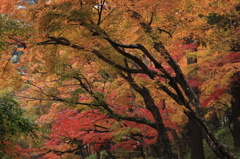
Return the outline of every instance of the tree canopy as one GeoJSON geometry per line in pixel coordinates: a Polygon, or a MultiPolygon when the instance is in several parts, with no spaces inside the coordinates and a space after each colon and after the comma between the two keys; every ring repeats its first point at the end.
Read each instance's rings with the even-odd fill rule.
{"type": "Polygon", "coordinates": [[[229,123],[233,122],[229,116],[222,114],[230,111],[232,97],[229,91],[233,83],[239,80],[239,3],[235,0],[225,0],[217,1],[205,0],[201,1],[191,0],[178,1],[174,0],[167,1],[163,0],[124,0],[120,1],[112,0],[52,0],[47,2],[43,0],[34,5],[28,3],[11,0],[0,2],[1,11],[4,15],[1,20],[1,36],[0,43],[3,49],[1,56],[3,60],[1,72],[1,88],[5,91],[13,91],[15,96],[20,100],[23,107],[37,118],[37,122],[47,134],[39,132],[41,149],[32,149],[31,155],[47,158],[65,157],[79,155],[84,158],[96,152],[105,152],[112,158],[118,158],[121,150],[138,153],[145,158],[151,157],[160,157],[172,159],[177,154],[179,159],[183,157],[182,143],[188,140],[182,139],[187,129],[188,121],[195,123],[201,132],[204,139],[218,158],[235,158],[231,150],[216,139],[209,124],[216,119],[222,124],[221,119],[227,118],[229,123]],[[25,6],[24,9],[17,6],[25,6]]]}

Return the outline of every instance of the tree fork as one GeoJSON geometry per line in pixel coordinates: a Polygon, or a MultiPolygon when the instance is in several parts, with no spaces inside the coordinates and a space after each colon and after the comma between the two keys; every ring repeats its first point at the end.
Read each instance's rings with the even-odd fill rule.
{"type": "Polygon", "coordinates": [[[161,153],[161,151],[159,151],[157,153],[159,157],[164,157],[164,159],[172,159],[173,157],[171,146],[169,138],[167,134],[167,130],[164,124],[159,110],[157,106],[155,105],[154,100],[151,95],[149,91],[145,86],[141,87],[135,83],[130,74],[128,74],[128,76],[121,74],[121,75],[125,80],[129,82],[129,83],[134,89],[137,92],[143,97],[146,107],[152,114],[156,123],[156,129],[158,133],[158,142],[156,143],[159,150],[163,149],[161,153]]]}

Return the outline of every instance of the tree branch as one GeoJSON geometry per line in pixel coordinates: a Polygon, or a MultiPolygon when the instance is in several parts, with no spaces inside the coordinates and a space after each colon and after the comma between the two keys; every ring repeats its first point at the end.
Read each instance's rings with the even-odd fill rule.
{"type": "Polygon", "coordinates": [[[150,70],[148,68],[142,61],[142,60],[135,56],[125,52],[125,51],[119,48],[118,45],[109,38],[105,38],[112,46],[114,49],[124,56],[132,60],[144,70],[146,74],[148,74],[151,79],[155,78],[154,77],[154,76],[150,70]]]}
{"type": "Polygon", "coordinates": [[[135,49],[139,49],[140,50],[154,63],[155,67],[156,68],[163,73],[166,78],[171,79],[173,78],[161,65],[150,53],[142,44],[129,44],[129,45],[117,43],[110,39],[111,38],[106,38],[106,40],[115,45],[123,48],[135,49]]]}

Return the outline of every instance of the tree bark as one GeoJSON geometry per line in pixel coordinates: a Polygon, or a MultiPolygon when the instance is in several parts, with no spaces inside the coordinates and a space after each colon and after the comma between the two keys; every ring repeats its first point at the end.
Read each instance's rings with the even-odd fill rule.
{"type": "Polygon", "coordinates": [[[158,149],[158,151],[156,152],[159,158],[170,159],[174,158],[173,157],[171,146],[169,138],[167,134],[167,130],[163,122],[163,120],[161,116],[159,108],[155,105],[154,100],[151,95],[149,91],[146,87],[143,86],[141,87],[135,83],[130,74],[128,74],[128,76],[121,74],[121,75],[125,80],[129,82],[136,92],[137,92],[143,97],[146,108],[150,111],[154,118],[157,132],[158,132],[158,136],[156,144],[156,146],[158,149]]]}
{"type": "Polygon", "coordinates": [[[194,122],[195,121],[189,120],[189,129],[190,143],[191,155],[191,159],[202,159],[206,158],[204,156],[203,141],[202,132],[201,128],[194,122]]]}
{"type": "Polygon", "coordinates": [[[143,96],[146,106],[146,108],[150,111],[154,118],[156,123],[156,126],[158,134],[158,141],[156,146],[158,147],[159,151],[157,152],[159,157],[163,157],[165,159],[171,159],[173,158],[171,146],[169,138],[167,134],[167,132],[166,127],[165,127],[161,116],[158,108],[154,103],[154,101],[150,94],[150,93],[147,88],[143,87],[143,89],[139,93],[143,96]]]}
{"type": "Polygon", "coordinates": [[[173,137],[173,139],[177,147],[178,153],[178,159],[184,159],[183,150],[183,145],[182,145],[178,136],[176,130],[172,129],[168,129],[171,133],[173,137]]]}
{"type": "MultiPolygon", "coordinates": [[[[194,121],[189,119],[189,135],[190,143],[191,155],[191,159],[203,159],[205,158],[204,155],[203,141],[203,137],[201,127],[194,122],[194,121]]],[[[188,65],[197,63],[197,57],[194,55],[190,57],[187,57],[187,63],[188,67],[192,67],[188,65]]],[[[193,71],[191,72],[189,72],[189,79],[194,78],[196,78],[198,73],[198,69],[196,68],[191,70],[193,71]]],[[[198,87],[194,87],[192,88],[194,92],[197,96],[199,96],[199,94],[198,87]]]]}
{"type": "Polygon", "coordinates": [[[144,141],[144,137],[142,137],[140,141],[140,142],[142,146],[142,154],[144,159],[148,159],[149,157],[148,156],[147,147],[144,141]]]}
{"type": "Polygon", "coordinates": [[[101,155],[99,151],[96,151],[96,159],[101,159],[101,155]]]}

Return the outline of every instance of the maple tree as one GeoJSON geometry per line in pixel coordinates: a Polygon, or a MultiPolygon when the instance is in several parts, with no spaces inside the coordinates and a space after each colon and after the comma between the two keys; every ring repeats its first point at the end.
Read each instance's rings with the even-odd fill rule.
{"type": "MultiPolygon", "coordinates": [[[[121,1],[109,0],[90,1],[66,0],[56,0],[47,2],[41,1],[38,5],[28,6],[26,10],[15,10],[14,1],[2,1],[2,11],[27,24],[27,31],[20,35],[12,34],[5,38],[20,44],[27,40],[27,47],[19,62],[15,65],[11,64],[5,65],[7,69],[2,71],[3,77],[7,78],[6,73],[17,68],[25,68],[24,76],[12,73],[17,81],[21,79],[22,84],[26,88],[17,87],[20,91],[16,94],[27,106],[32,107],[37,105],[36,110],[39,116],[38,122],[53,125],[46,147],[46,157],[51,157],[55,154],[60,156],[69,153],[75,153],[85,157],[88,153],[89,148],[97,150],[105,149],[112,157],[111,151],[120,147],[131,150],[140,148],[143,155],[146,159],[148,155],[146,146],[155,145],[154,151],[158,157],[173,158],[173,154],[171,146],[171,140],[178,141],[176,137],[185,123],[186,116],[200,128],[204,138],[219,158],[234,158],[229,149],[217,141],[207,126],[203,107],[208,108],[214,105],[219,99],[223,100],[233,74],[239,71],[239,60],[230,56],[239,57],[238,54],[233,54],[229,51],[233,41],[237,39],[239,32],[237,25],[232,25],[228,28],[224,28],[224,16],[229,15],[233,23],[238,14],[234,9],[237,5],[237,1],[224,1],[218,2],[206,0],[199,2],[193,0],[179,1],[144,0],[140,1],[125,0],[121,1]],[[184,56],[198,56],[198,63],[186,68],[184,56]],[[192,88],[198,86],[201,93],[200,100],[192,88]],[[197,75],[193,73],[193,78],[187,79],[186,72],[196,72],[197,67],[197,75]],[[191,35],[193,42],[185,44],[185,39],[191,35]],[[169,137],[177,134],[174,139],[169,137]],[[198,51],[193,50],[198,47],[198,51]],[[232,63],[232,59],[237,61],[232,63]]],[[[14,84],[11,80],[8,85],[14,84]]],[[[178,152],[179,158],[183,156],[178,152]]],[[[179,151],[181,146],[177,146],[179,151]]]]}

